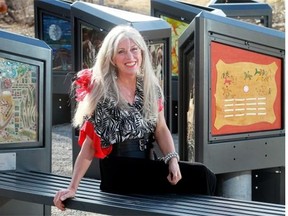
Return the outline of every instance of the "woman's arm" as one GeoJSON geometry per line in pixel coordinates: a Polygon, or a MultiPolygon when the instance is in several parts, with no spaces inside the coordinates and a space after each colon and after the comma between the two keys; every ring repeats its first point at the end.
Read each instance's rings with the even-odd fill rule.
{"type": "Polygon", "coordinates": [[[165,120],[164,113],[162,110],[159,114],[159,115],[155,131],[155,135],[154,133],[157,142],[163,155],[165,155],[171,152],[174,152],[175,150],[174,142],[172,137],[171,133],[168,128],[165,120]]]}
{"type": "MultiPolygon", "coordinates": [[[[170,153],[171,153],[175,152],[175,148],[173,139],[170,131],[167,126],[164,115],[164,111],[162,110],[159,114],[159,115],[155,131],[155,138],[158,144],[160,149],[164,156],[170,153]]],[[[168,181],[172,184],[177,184],[178,181],[182,178],[178,163],[178,158],[174,157],[173,157],[168,161],[169,167],[169,174],[167,177],[168,181]]]]}
{"type": "Polygon", "coordinates": [[[82,178],[85,174],[89,167],[93,159],[94,155],[94,149],[92,144],[92,140],[88,137],[90,136],[86,136],[86,138],[76,159],[74,166],[72,178],[71,182],[69,186],[69,189],[77,191],[77,189],[82,178]]]}
{"type": "Polygon", "coordinates": [[[63,211],[65,208],[63,201],[67,199],[75,196],[77,189],[82,178],[85,174],[89,167],[93,159],[94,155],[94,149],[92,143],[92,141],[87,135],[86,138],[77,157],[75,162],[71,181],[69,186],[67,189],[59,190],[56,194],[53,201],[56,207],[63,211]]]}

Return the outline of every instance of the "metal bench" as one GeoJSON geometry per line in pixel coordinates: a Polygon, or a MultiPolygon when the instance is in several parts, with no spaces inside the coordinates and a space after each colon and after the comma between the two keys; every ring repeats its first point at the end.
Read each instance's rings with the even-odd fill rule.
{"type": "MultiPolygon", "coordinates": [[[[67,200],[66,204],[67,208],[110,215],[201,215],[205,216],[212,215],[230,215],[247,216],[251,215],[255,216],[272,215],[285,215],[285,206],[283,205],[240,200],[212,196],[196,195],[189,196],[185,195],[168,194],[162,195],[143,195],[135,194],[127,195],[107,193],[103,192],[99,189],[100,181],[95,179],[83,178],[81,182],[75,198],[67,200]]],[[[47,205],[53,205],[53,197],[58,189],[68,186],[71,178],[66,176],[62,176],[49,173],[30,171],[5,171],[0,173],[0,197],[30,202],[47,205]]]]}

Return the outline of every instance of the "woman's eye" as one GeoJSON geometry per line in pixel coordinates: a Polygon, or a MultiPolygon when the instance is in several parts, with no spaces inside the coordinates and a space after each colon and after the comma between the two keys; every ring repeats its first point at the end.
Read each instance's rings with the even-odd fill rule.
{"type": "Polygon", "coordinates": [[[132,47],[132,52],[136,52],[140,49],[138,47],[134,47],[133,49],[132,47]]]}

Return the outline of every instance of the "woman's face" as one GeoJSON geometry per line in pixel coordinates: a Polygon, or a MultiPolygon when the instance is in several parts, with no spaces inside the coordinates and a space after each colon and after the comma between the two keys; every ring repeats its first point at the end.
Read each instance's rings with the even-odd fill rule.
{"type": "Polygon", "coordinates": [[[115,57],[113,59],[118,71],[118,76],[127,75],[136,75],[137,72],[140,71],[140,67],[142,62],[142,56],[140,48],[130,39],[125,38],[120,41],[120,42],[117,48],[115,57]]]}

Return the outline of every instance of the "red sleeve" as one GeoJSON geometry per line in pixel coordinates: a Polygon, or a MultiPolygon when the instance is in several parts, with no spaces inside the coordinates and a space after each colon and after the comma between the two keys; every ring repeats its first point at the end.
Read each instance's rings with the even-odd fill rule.
{"type": "Polygon", "coordinates": [[[158,112],[161,112],[164,108],[164,106],[162,98],[159,98],[158,101],[158,112]]]}
{"type": "Polygon", "coordinates": [[[79,145],[82,146],[87,136],[93,141],[93,146],[95,150],[95,152],[94,157],[102,159],[103,158],[104,158],[111,153],[112,149],[112,145],[111,145],[107,148],[102,148],[101,144],[101,140],[99,136],[95,133],[94,126],[90,121],[85,121],[85,122],[81,128],[80,130],[78,142],[79,145]]]}

